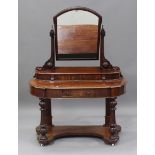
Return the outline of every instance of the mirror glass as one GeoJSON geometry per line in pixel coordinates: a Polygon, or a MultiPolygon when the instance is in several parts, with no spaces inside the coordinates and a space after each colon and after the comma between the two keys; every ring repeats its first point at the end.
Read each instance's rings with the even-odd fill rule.
{"type": "Polygon", "coordinates": [[[98,33],[99,17],[92,13],[87,11],[79,10],[73,10],[64,13],[57,17],[57,42],[56,47],[57,45],[57,54],[56,56],[57,60],[64,60],[75,59],[79,60],[84,59],[90,59],[90,60],[94,59],[94,60],[98,59],[98,42],[99,40],[98,33]]]}

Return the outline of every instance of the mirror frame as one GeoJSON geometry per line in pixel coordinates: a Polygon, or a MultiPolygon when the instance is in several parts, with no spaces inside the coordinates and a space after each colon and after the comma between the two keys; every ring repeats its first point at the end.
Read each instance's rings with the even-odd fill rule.
{"type": "Polygon", "coordinates": [[[55,46],[56,56],[56,60],[99,60],[99,53],[100,37],[100,33],[102,20],[102,16],[95,11],[85,7],[71,7],[73,8],[68,8],[61,11],[53,17],[54,26],[55,30],[55,46]],[[95,53],[89,54],[91,53],[81,54],[58,54],[58,49],[57,32],[57,18],[61,15],[65,13],[70,11],[74,11],[75,10],[80,10],[89,12],[97,16],[99,20],[98,21],[98,33],[97,48],[97,52],[95,53]]]}

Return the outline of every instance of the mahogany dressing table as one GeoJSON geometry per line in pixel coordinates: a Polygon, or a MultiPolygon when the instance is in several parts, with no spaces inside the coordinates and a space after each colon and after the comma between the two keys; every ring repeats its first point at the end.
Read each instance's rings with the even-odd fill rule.
{"type": "Polygon", "coordinates": [[[60,12],[53,18],[54,22],[54,29],[50,30],[51,42],[51,56],[45,63],[42,67],[36,67],[34,78],[30,82],[30,90],[31,94],[39,98],[40,102],[41,118],[40,125],[36,129],[37,134],[38,142],[43,146],[48,144],[56,138],[72,136],[87,136],[98,137],[104,140],[105,143],[114,145],[119,139],[118,133],[121,131],[120,125],[117,125],[115,116],[116,104],[117,106],[116,98],[121,95],[125,93],[125,87],[126,83],[122,75],[119,67],[113,65],[105,58],[104,51],[104,40],[105,32],[102,25],[101,28],[102,19],[101,15],[94,11],[90,9],[83,7],[75,7],[73,8],[66,9],[60,12]],[[79,126],[78,125],[72,126],[56,126],[52,124],[51,101],[52,98],[105,98],[106,104],[105,102],[106,107],[105,124],[103,125],[79,126]],[[100,66],[96,67],[59,67],[55,66],[55,60],[72,60],[73,64],[75,60],[97,60],[100,59],[100,66]],[[81,19],[84,18],[83,22],[81,19]]]}

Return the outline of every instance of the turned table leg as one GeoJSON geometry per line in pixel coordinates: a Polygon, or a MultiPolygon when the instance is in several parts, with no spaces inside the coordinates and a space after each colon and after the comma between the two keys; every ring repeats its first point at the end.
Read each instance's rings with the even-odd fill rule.
{"type": "Polygon", "coordinates": [[[47,145],[48,143],[48,139],[47,135],[48,131],[50,131],[53,125],[52,124],[51,108],[51,99],[41,98],[40,99],[40,104],[39,102],[41,113],[41,119],[40,124],[36,129],[36,131],[38,135],[38,140],[41,145],[47,145]]]}
{"type": "Polygon", "coordinates": [[[106,112],[105,121],[105,125],[103,125],[109,127],[109,132],[110,130],[111,135],[108,142],[109,143],[113,145],[119,140],[118,132],[119,133],[121,129],[121,127],[120,126],[116,124],[115,112],[117,103],[116,101],[116,97],[112,97],[114,98],[106,98],[106,112]]]}

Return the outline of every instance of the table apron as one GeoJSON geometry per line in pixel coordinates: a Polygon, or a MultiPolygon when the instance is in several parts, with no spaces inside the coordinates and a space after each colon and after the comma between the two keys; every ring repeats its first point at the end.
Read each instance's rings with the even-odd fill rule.
{"type": "Polygon", "coordinates": [[[30,87],[31,91],[31,94],[38,97],[45,98],[99,98],[119,96],[125,93],[125,85],[124,85],[120,87],[108,88],[95,88],[79,89],[50,89],[36,88],[32,86],[30,87]]]}

